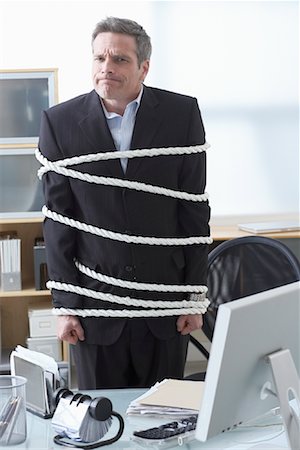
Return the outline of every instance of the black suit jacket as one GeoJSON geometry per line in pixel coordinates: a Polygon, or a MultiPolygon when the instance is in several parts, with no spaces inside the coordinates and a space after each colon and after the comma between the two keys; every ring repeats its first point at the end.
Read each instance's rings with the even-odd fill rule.
{"type": "MultiPolygon", "coordinates": [[[[119,295],[150,299],[182,299],[184,294],[178,294],[131,291],[98,282],[79,273],[73,262],[74,257],[92,269],[113,277],[147,283],[180,284],[206,284],[207,245],[196,245],[181,247],[132,244],[110,240],[74,229],[45,218],[44,225],[48,271],[51,280],[69,283],[119,295]]],[[[88,224],[117,232],[136,235],[161,237],[209,236],[209,207],[207,202],[195,203],[123,188],[98,185],[65,177],[49,171],[43,178],[45,200],[49,209],[88,224]]],[[[51,108],[42,114],[39,148],[45,157],[53,161],[78,155],[116,150],[106,121],[98,94],[94,91],[51,108]]],[[[194,98],[144,86],[143,94],[137,115],[132,140],[131,149],[179,146],[190,146],[205,143],[205,134],[197,102],[194,98]]],[[[204,193],[206,179],[206,157],[204,152],[196,155],[161,156],[129,159],[125,176],[119,159],[81,164],[71,168],[100,176],[123,178],[192,193],[204,193]]],[[[127,319],[81,318],[87,342],[109,344],[117,340],[127,319]]],[[[52,290],[54,307],[123,309],[124,307],[61,291],[52,290]]],[[[165,339],[176,334],[176,317],[170,318],[151,318],[147,320],[150,329],[157,337],[165,339]]]]}

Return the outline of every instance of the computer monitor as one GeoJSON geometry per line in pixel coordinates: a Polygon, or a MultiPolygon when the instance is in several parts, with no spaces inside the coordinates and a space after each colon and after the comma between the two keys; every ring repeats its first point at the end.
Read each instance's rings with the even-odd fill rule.
{"type": "MultiPolygon", "coordinates": [[[[214,436],[235,428],[245,422],[260,416],[281,404],[278,397],[278,384],[283,388],[280,396],[289,405],[288,400],[294,398],[299,398],[300,333],[299,328],[300,310],[300,281],[220,305],[218,311],[210,355],[207,369],[203,396],[199,413],[196,431],[196,438],[202,442],[214,436]],[[278,383],[274,382],[272,367],[268,355],[279,355],[291,352],[291,370],[285,360],[279,360],[279,366],[278,383]],[[283,349],[282,353],[275,353],[283,349]],[[289,387],[285,389],[284,383],[289,387]]],[[[289,438],[299,440],[299,423],[289,416],[288,420],[290,428],[285,430],[294,435],[289,438]]]]}
{"type": "Polygon", "coordinates": [[[41,181],[38,179],[37,172],[40,166],[35,157],[34,149],[0,149],[0,219],[28,218],[43,217],[42,210],[44,203],[44,198],[41,181]]]}
{"type": "Polygon", "coordinates": [[[15,69],[13,70],[0,70],[0,95],[1,99],[0,122],[0,148],[9,148],[34,147],[37,145],[39,133],[41,112],[57,103],[57,69],[15,69]]]}

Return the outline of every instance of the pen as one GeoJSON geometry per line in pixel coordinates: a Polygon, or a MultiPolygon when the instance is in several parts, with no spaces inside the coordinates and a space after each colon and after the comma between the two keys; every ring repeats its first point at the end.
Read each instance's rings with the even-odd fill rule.
{"type": "Polygon", "coordinates": [[[20,410],[23,401],[22,397],[16,397],[15,400],[15,408],[13,414],[13,415],[10,420],[9,428],[6,439],[6,444],[10,443],[9,442],[17,420],[20,410]]]}
{"type": "Polygon", "coordinates": [[[4,435],[5,431],[13,416],[15,409],[17,405],[17,397],[15,397],[11,396],[5,405],[1,412],[0,419],[0,440],[3,435],[4,435]]]}

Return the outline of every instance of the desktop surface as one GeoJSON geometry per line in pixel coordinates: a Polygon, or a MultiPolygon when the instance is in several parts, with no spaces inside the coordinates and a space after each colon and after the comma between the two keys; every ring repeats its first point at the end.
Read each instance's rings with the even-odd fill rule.
{"type": "MultiPolygon", "coordinates": [[[[196,440],[190,442],[183,446],[169,447],[184,450],[220,450],[224,449],[229,450],[244,450],[248,449],[265,450],[289,449],[282,426],[277,424],[280,422],[274,415],[269,415],[254,424],[269,424],[265,427],[250,427],[224,433],[203,443],[196,440]]],[[[127,416],[125,413],[130,402],[138,397],[147,390],[143,389],[115,389],[113,390],[89,391],[88,393],[93,397],[97,397],[101,396],[109,398],[113,405],[113,410],[119,413],[123,416],[125,423],[124,433],[116,443],[104,447],[108,449],[120,449],[124,450],[135,449],[137,450],[141,448],[135,442],[131,441],[132,432],[136,430],[145,429],[160,425],[171,421],[171,418],[160,418],[132,416],[127,416]]],[[[52,450],[58,448],[62,449],[63,447],[53,443],[54,431],[51,425],[51,419],[43,419],[27,412],[27,439],[23,444],[19,444],[16,449],[25,449],[52,450]]],[[[111,437],[116,433],[118,426],[117,420],[115,418],[110,429],[103,439],[107,439],[111,437]]],[[[150,450],[151,446],[143,448],[150,450]]],[[[13,447],[5,447],[9,450],[13,447]]]]}

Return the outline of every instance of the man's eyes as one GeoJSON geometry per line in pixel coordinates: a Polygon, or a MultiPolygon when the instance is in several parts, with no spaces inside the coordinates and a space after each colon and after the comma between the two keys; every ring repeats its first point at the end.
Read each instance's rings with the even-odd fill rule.
{"type": "Polygon", "coordinates": [[[117,57],[114,59],[118,62],[127,62],[127,59],[123,57],[117,57]]]}
{"type": "MultiPolygon", "coordinates": [[[[120,56],[116,56],[112,58],[115,63],[118,63],[129,62],[128,58],[120,56]]],[[[100,62],[105,62],[105,57],[99,56],[98,56],[94,58],[95,61],[100,62]]]]}

